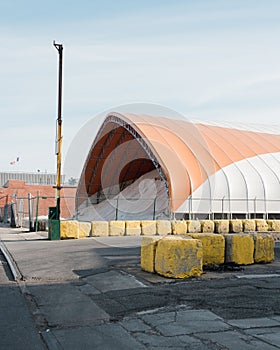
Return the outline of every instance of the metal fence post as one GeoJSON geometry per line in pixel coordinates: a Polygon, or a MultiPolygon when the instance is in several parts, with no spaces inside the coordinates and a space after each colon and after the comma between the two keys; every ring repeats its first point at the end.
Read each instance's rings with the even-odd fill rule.
{"type": "Polygon", "coordinates": [[[38,230],[38,220],[39,204],[39,192],[40,194],[39,190],[37,193],[36,204],[36,211],[35,226],[35,232],[39,231],[38,230]]]}
{"type": "Polygon", "coordinates": [[[32,226],[32,222],[31,213],[32,209],[31,206],[32,208],[31,197],[31,193],[28,193],[28,207],[29,223],[29,231],[31,232],[33,231],[32,226]]]}
{"type": "Polygon", "coordinates": [[[156,216],[156,203],[157,197],[154,198],[153,213],[153,220],[155,220],[156,216]]]}
{"type": "Polygon", "coordinates": [[[115,221],[116,220],[118,220],[118,209],[119,201],[119,197],[117,197],[116,211],[115,221]]]}
{"type": "Polygon", "coordinates": [[[6,203],[4,206],[4,211],[3,222],[6,223],[8,222],[8,209],[9,205],[6,203]]]}
{"type": "Polygon", "coordinates": [[[75,200],[75,208],[76,220],[78,220],[78,198],[76,195],[75,200]]]}

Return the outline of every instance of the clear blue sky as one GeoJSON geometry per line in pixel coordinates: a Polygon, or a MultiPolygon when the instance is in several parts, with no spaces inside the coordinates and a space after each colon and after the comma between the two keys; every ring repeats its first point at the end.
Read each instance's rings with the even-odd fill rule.
{"type": "Polygon", "coordinates": [[[64,44],[63,141],[64,156],[78,131],[88,120],[104,110],[115,110],[118,105],[136,102],[154,103],[167,106],[191,118],[279,124],[280,100],[280,0],[248,0],[112,1],[81,0],[77,1],[30,1],[0,0],[0,73],[1,78],[0,91],[1,135],[0,171],[55,171],[54,139],[57,108],[57,53],[52,44],[53,39],[64,44]],[[19,156],[21,161],[13,166],[9,163],[19,156]]]}

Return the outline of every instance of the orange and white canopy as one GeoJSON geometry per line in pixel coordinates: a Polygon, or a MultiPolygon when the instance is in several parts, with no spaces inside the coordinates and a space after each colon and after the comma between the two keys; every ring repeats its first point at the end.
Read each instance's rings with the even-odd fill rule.
{"type": "Polygon", "coordinates": [[[255,126],[242,124],[214,123],[184,120],[176,120],[165,117],[157,117],[144,115],[109,113],[104,121],[93,143],[84,166],[77,193],[77,197],[80,202],[84,199],[93,195],[108,193],[108,189],[134,181],[144,174],[156,168],[165,184],[170,202],[169,207],[171,212],[195,212],[199,213],[222,212],[249,213],[247,212],[274,213],[280,213],[280,127],[274,126],[255,126]]]}

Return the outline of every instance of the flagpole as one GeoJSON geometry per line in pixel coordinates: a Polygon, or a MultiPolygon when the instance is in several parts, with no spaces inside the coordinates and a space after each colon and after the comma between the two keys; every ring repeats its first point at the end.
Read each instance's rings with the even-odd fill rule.
{"type": "Polygon", "coordinates": [[[57,129],[57,138],[56,142],[57,148],[56,152],[57,158],[57,169],[56,190],[56,200],[57,220],[61,219],[60,218],[60,209],[61,175],[61,160],[62,138],[62,71],[63,49],[63,45],[61,44],[57,44],[54,40],[53,44],[56,49],[57,49],[59,56],[59,62],[58,85],[58,106],[57,129]]]}

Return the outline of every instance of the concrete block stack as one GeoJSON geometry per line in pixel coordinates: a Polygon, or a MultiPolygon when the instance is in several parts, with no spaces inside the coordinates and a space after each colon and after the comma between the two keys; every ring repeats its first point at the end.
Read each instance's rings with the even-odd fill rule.
{"type": "Polygon", "coordinates": [[[119,221],[109,221],[79,222],[75,220],[60,222],[60,239],[73,239],[91,237],[126,236],[143,236],[141,247],[141,268],[145,271],[158,274],[170,278],[187,278],[201,275],[203,266],[227,264],[246,265],[257,263],[269,263],[274,260],[275,234],[279,234],[280,228],[280,220],[270,220],[258,219],[236,220],[205,220],[201,221],[195,220],[175,220],[171,221],[167,220],[119,221]]]}

